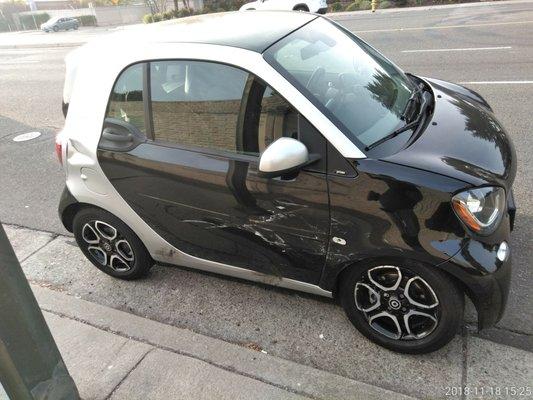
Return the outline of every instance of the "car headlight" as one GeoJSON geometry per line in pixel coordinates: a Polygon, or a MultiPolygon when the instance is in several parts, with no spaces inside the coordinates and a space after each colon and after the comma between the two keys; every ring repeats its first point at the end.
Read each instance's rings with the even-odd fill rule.
{"type": "Polygon", "coordinates": [[[470,189],[456,194],[452,199],[452,205],[455,212],[460,219],[473,231],[481,235],[489,235],[496,229],[504,213],[505,205],[505,190],[500,187],[481,187],[483,188],[470,189]]]}

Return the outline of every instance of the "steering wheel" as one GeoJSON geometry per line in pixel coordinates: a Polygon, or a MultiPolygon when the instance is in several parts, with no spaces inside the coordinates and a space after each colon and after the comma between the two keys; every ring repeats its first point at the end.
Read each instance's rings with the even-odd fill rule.
{"type": "Polygon", "coordinates": [[[325,77],[325,69],[322,67],[317,67],[313,72],[310,77],[306,85],[306,88],[311,91],[312,88],[325,77]]]}

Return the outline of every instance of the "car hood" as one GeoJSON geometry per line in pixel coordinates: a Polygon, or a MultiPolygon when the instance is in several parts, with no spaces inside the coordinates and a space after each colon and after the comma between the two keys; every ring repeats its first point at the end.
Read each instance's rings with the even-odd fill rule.
{"type": "Polygon", "coordinates": [[[423,133],[410,145],[401,151],[382,160],[433,172],[461,180],[474,186],[492,184],[510,188],[516,173],[516,155],[512,141],[494,115],[490,107],[480,95],[461,86],[446,82],[430,79],[425,79],[433,91],[435,102],[432,116],[423,133]]]}

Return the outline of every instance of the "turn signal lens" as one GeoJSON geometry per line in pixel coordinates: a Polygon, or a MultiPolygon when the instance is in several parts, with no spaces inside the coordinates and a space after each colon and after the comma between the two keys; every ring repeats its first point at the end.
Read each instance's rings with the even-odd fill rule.
{"type": "Polygon", "coordinates": [[[455,212],[460,219],[473,231],[481,235],[489,235],[496,229],[503,215],[505,207],[505,189],[498,187],[484,187],[482,188],[472,189],[459,193],[452,198],[452,205],[455,212]]]}
{"type": "Polygon", "coordinates": [[[55,149],[56,155],[60,163],[62,164],[62,142],[60,136],[60,134],[58,133],[55,138],[55,149]]]}

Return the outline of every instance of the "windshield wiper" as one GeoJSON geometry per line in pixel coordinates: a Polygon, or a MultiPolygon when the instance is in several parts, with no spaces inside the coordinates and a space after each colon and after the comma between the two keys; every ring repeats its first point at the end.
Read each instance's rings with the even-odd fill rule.
{"type": "Polygon", "coordinates": [[[401,115],[401,119],[406,121],[408,123],[413,112],[411,111],[413,106],[418,103],[420,103],[420,95],[423,90],[423,86],[421,84],[416,86],[415,87],[410,96],[401,115]]]}
{"type": "MultiPolygon", "coordinates": [[[[406,125],[395,130],[382,138],[371,144],[366,147],[365,150],[366,151],[370,150],[378,146],[386,141],[395,137],[402,133],[415,127],[418,125],[427,108],[431,102],[432,97],[429,92],[424,92],[422,96],[420,108],[417,117],[413,121],[406,123],[406,125]]],[[[415,93],[414,91],[412,97],[415,93]]]]}

